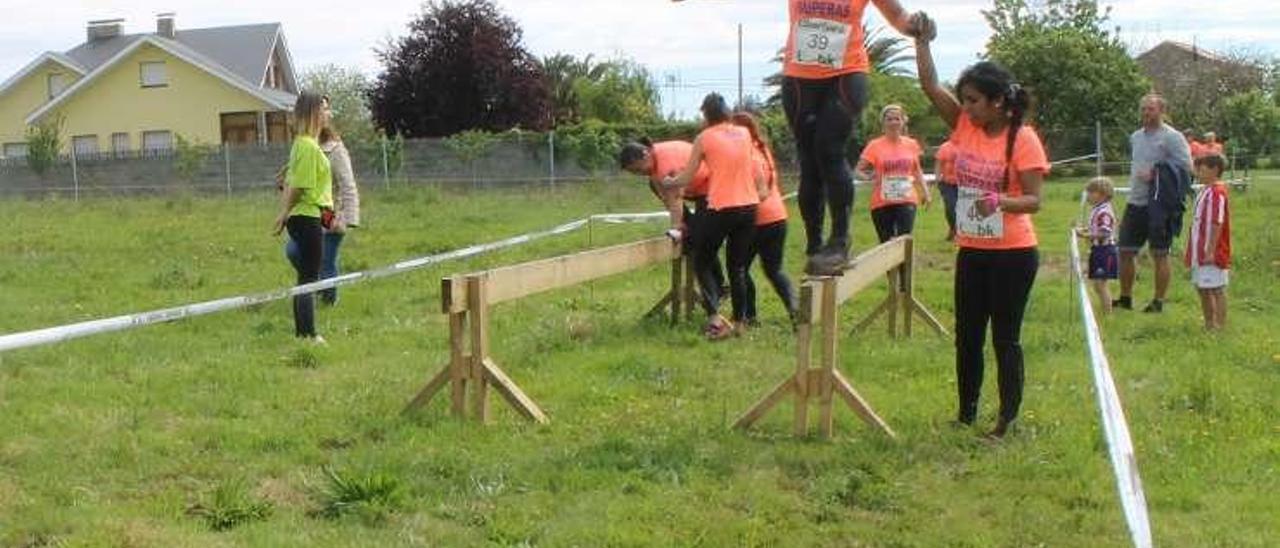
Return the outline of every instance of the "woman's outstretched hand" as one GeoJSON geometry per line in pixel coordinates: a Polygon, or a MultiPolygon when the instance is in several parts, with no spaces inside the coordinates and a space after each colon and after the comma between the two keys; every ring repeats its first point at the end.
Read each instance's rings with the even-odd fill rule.
{"type": "Polygon", "coordinates": [[[907,33],[918,41],[929,42],[933,41],[937,35],[937,26],[935,21],[924,11],[914,13],[910,17],[910,31],[907,33]]]}

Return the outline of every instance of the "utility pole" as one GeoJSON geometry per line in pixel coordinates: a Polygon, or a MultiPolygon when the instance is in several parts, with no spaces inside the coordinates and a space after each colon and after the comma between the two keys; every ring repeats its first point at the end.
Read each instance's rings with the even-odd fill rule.
{"type": "Polygon", "coordinates": [[[738,101],[737,103],[739,109],[745,106],[744,101],[743,66],[743,26],[739,22],[737,27],[738,33],[738,101]]]}

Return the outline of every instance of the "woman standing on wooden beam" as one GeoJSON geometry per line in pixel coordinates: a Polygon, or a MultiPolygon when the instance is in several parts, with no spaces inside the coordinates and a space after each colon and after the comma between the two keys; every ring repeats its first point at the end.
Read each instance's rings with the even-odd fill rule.
{"type": "Polygon", "coordinates": [[[927,16],[920,16],[916,52],[920,82],[924,91],[953,132],[949,141],[953,144],[957,188],[957,255],[955,281],[956,364],[959,405],[957,421],[965,426],[975,422],[983,374],[986,325],[990,321],[998,368],[1000,411],[994,428],[987,434],[991,439],[1003,438],[1018,414],[1024,386],[1024,362],[1020,339],[1023,317],[1038,268],[1038,241],[1031,217],[1041,209],[1041,187],[1050,167],[1042,143],[1033,129],[1023,124],[1032,99],[1008,70],[992,62],[980,62],[963,71],[956,86],[960,100],[939,83],[930,45],[937,28],[927,16]]]}
{"type": "Polygon", "coordinates": [[[806,232],[807,273],[815,275],[838,275],[847,262],[850,242],[850,217],[854,196],[853,180],[848,163],[848,144],[869,97],[868,73],[870,64],[864,41],[863,15],[867,5],[872,2],[896,30],[910,36],[917,34],[916,16],[910,16],[897,0],[789,0],[790,32],[784,55],[784,78],[781,88],[784,110],[795,138],[801,174],[798,201],[806,232]],[[832,216],[830,235],[824,242],[822,235],[827,208],[832,216]]]}

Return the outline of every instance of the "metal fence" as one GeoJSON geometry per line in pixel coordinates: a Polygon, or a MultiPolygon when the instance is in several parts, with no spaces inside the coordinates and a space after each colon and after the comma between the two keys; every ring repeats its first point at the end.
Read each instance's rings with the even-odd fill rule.
{"type": "MultiPolygon", "coordinates": [[[[512,185],[544,184],[552,185],[618,177],[619,171],[612,158],[620,142],[574,143],[553,133],[544,134],[522,133],[496,134],[477,139],[456,138],[444,139],[388,140],[347,143],[357,181],[364,187],[430,184],[477,188],[499,188],[512,185]]],[[[42,173],[35,172],[25,158],[0,158],[0,197],[75,198],[108,195],[183,191],[229,194],[274,188],[276,175],[288,160],[289,144],[193,146],[177,150],[65,155],[42,173]]],[[[1061,164],[1054,174],[1065,176],[1086,176],[1100,171],[1112,175],[1124,175],[1128,169],[1127,138],[1134,128],[1101,128],[1097,126],[1041,132],[1052,160],[1079,159],[1061,164]]],[[[1229,147],[1233,167],[1243,172],[1248,166],[1267,165],[1279,160],[1229,147]]],[[[926,143],[925,170],[932,172],[935,143],[926,143]]],[[[788,162],[778,167],[787,175],[795,175],[797,167],[788,162]]],[[[780,150],[777,156],[784,161],[795,154],[780,150]]],[[[851,149],[851,162],[856,161],[857,143],[851,149]]]]}

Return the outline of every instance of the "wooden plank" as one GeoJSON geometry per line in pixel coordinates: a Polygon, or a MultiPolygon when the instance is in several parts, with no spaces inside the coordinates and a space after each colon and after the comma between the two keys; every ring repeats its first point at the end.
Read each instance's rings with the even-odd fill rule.
{"type": "Polygon", "coordinates": [[[469,358],[465,353],[467,341],[467,328],[468,314],[464,312],[449,314],[450,343],[451,412],[457,418],[464,418],[466,410],[465,403],[467,380],[470,376],[469,371],[470,363],[469,358]]]}
{"type": "Polygon", "coordinates": [[[836,386],[836,391],[857,414],[868,424],[881,430],[891,438],[896,439],[896,435],[883,419],[879,417],[861,395],[855,390],[850,382],[837,370],[833,372],[832,379],[836,386]]]}
{"type": "Polygon", "coordinates": [[[668,292],[656,303],[652,307],[644,316],[647,318],[661,314],[664,314],[668,305],[674,302],[675,297],[673,293],[668,292]]]}
{"type": "Polygon", "coordinates": [[[823,282],[831,277],[806,276],[800,287],[800,291],[798,303],[798,311],[796,317],[796,321],[801,324],[817,325],[820,321],[821,305],[819,300],[823,282]]]}
{"type": "Polygon", "coordinates": [[[530,398],[490,359],[486,358],[482,362],[486,379],[493,382],[495,388],[512,406],[521,416],[540,424],[547,424],[549,420],[537,404],[530,398]]]}
{"type": "Polygon", "coordinates": [[[407,415],[417,410],[429,402],[440,389],[451,380],[451,375],[452,367],[446,366],[439,371],[428,383],[406,406],[402,411],[402,414],[407,415]]]}
{"type": "Polygon", "coordinates": [[[925,306],[916,299],[911,299],[913,311],[917,314],[928,324],[934,329],[937,334],[946,337],[950,335],[943,325],[925,306]]]}
{"type": "Polygon", "coordinates": [[[692,258],[684,258],[683,262],[684,266],[684,277],[685,313],[686,321],[692,321],[695,317],[695,310],[699,297],[692,258]]]}
{"type": "Polygon", "coordinates": [[[672,260],[671,284],[670,295],[672,297],[671,304],[671,325],[676,326],[680,321],[683,271],[684,257],[678,256],[672,260]]]}
{"type": "Polygon", "coordinates": [[[833,426],[833,379],[832,374],[835,370],[837,358],[838,338],[837,326],[838,318],[837,311],[836,290],[839,282],[835,279],[826,279],[823,284],[821,314],[822,345],[820,351],[823,374],[820,378],[819,393],[820,403],[819,434],[824,440],[831,437],[833,426]]]}
{"type": "Polygon", "coordinates": [[[908,237],[904,243],[904,261],[900,269],[901,290],[899,297],[902,306],[903,326],[904,335],[908,338],[912,338],[914,291],[914,240],[908,237]]]}
{"type": "Polygon", "coordinates": [[[794,408],[793,424],[795,435],[801,437],[808,435],[808,417],[809,395],[813,393],[808,382],[808,373],[811,367],[812,353],[812,338],[813,322],[808,319],[813,315],[814,301],[814,292],[817,284],[805,283],[800,290],[798,321],[796,328],[797,339],[796,358],[796,366],[794,374],[796,397],[794,408]]]}
{"type": "Polygon", "coordinates": [[[441,283],[442,314],[453,314],[465,311],[467,306],[466,284],[464,276],[454,276],[442,278],[441,283]]]}
{"type": "Polygon", "coordinates": [[[758,402],[736,420],[733,427],[737,429],[745,429],[751,426],[766,414],[789,394],[795,391],[796,378],[788,378],[780,383],[758,402]]]}
{"type": "Polygon", "coordinates": [[[889,294],[867,317],[857,323],[854,328],[850,330],[850,334],[855,334],[862,331],[875,321],[889,309],[894,303],[893,295],[889,294]]]}
{"type": "Polygon", "coordinates": [[[905,260],[905,247],[904,243],[908,236],[900,236],[863,253],[854,258],[849,262],[843,275],[838,277],[839,282],[836,294],[836,303],[840,304],[846,302],[854,295],[874,283],[905,260]]]}
{"type": "Polygon", "coordinates": [[[897,319],[898,305],[901,295],[898,288],[896,272],[889,274],[888,279],[889,284],[888,291],[890,303],[886,310],[887,322],[887,336],[892,339],[897,338],[897,319]]]}
{"type": "Polygon", "coordinates": [[[657,238],[494,269],[483,273],[487,276],[487,296],[485,304],[491,305],[559,288],[571,286],[629,271],[672,259],[679,256],[679,246],[663,235],[657,238]]]}
{"type": "Polygon", "coordinates": [[[488,320],[488,308],[485,302],[487,295],[487,280],[482,276],[469,276],[467,280],[471,335],[471,352],[469,381],[471,385],[472,418],[482,423],[487,422],[489,416],[488,393],[488,381],[484,371],[484,363],[489,353],[488,320]]]}

